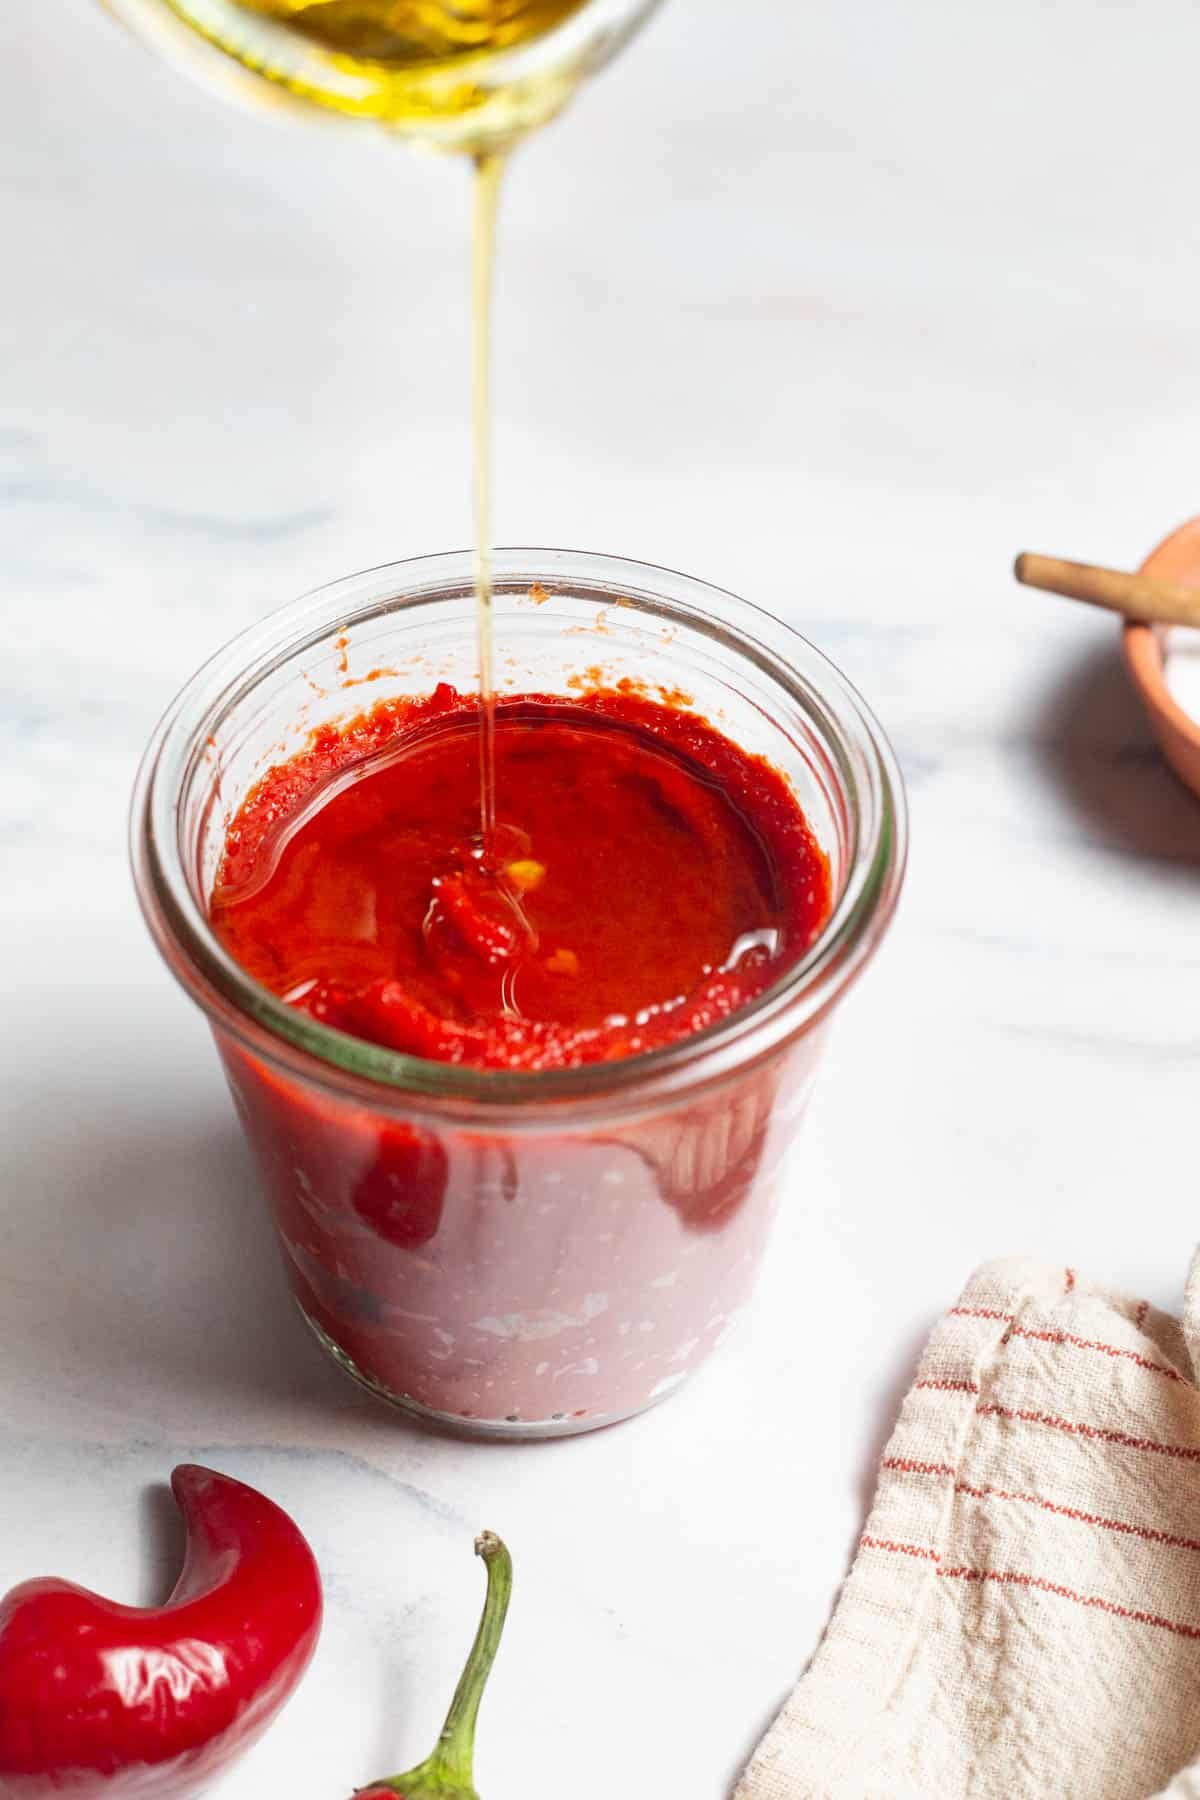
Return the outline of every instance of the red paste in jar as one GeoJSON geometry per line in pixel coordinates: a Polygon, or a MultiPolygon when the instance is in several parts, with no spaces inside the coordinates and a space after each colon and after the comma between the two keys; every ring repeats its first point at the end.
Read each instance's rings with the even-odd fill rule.
{"type": "MultiPolygon", "coordinates": [[[[388,701],[344,725],[319,729],[302,752],[265,775],[230,824],[211,902],[212,925],[235,958],[274,993],[342,1030],[405,1052],[483,1069],[549,1070],[635,1055],[706,1029],[761,993],[813,943],[831,909],[829,868],[785,779],[694,714],[631,690],[503,699],[496,724],[499,824],[488,871],[478,858],[477,702],[443,685],[425,699],[388,701]]],[[[820,1047],[819,1025],[776,1054],[655,1104],[526,1132],[444,1121],[404,1094],[377,1110],[284,1071],[218,1031],[229,1079],[266,1185],[291,1279],[302,1308],[342,1361],[385,1394],[444,1418],[542,1433],[619,1419],[671,1390],[719,1343],[747,1300],[820,1047]]]]}
{"type": "Polygon", "coordinates": [[[301,755],[269,772],[230,825],[212,901],[212,925],[237,961],[273,991],[333,1026],[401,1052],[471,1066],[540,1071],[634,1055],[703,1030],[756,996],[810,945],[829,913],[828,866],[786,781],[692,713],[628,692],[586,694],[571,701],[532,695],[503,700],[496,711],[496,775],[500,822],[485,870],[478,843],[476,703],[444,685],[426,700],[389,702],[346,726],[321,729],[301,755]]]}

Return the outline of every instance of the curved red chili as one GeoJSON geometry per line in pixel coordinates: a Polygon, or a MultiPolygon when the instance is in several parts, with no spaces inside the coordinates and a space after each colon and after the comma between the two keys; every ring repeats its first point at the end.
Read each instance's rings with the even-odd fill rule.
{"type": "Polygon", "coordinates": [[[132,1795],[141,1800],[163,1800],[191,1794],[259,1736],[294,1689],[313,1655],[323,1614],[320,1580],[312,1550],[290,1517],[266,1497],[241,1482],[195,1465],[182,1465],[173,1472],[172,1488],[188,1533],[182,1573],[168,1602],[161,1609],[132,1609],[57,1578],[27,1581],[0,1600],[0,1795],[5,1800],[35,1800],[65,1793],[75,1800],[132,1795]]]}

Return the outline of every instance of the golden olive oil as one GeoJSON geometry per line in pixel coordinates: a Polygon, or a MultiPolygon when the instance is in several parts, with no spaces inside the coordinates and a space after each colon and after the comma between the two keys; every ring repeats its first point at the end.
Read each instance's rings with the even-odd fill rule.
{"type": "Polygon", "coordinates": [[[491,375],[492,317],[496,225],[500,185],[507,159],[506,153],[494,152],[477,157],[474,174],[472,285],[472,426],[476,620],[480,707],[479,751],[481,815],[480,838],[484,867],[491,867],[496,823],[494,655],[493,640],[490,507],[491,475],[491,375]]]}
{"type": "Polygon", "coordinates": [[[452,5],[443,0],[239,0],[241,10],[285,22],[292,30],[343,56],[402,69],[417,64],[509,48],[547,31],[579,7],[581,0],[461,0],[452,5]]]}
{"type": "Polygon", "coordinates": [[[585,0],[377,0],[107,0],[113,10],[152,37],[165,51],[238,88],[261,104],[294,102],[333,114],[373,121],[430,146],[475,154],[513,142],[554,115],[567,100],[590,64],[591,46],[564,42],[563,54],[521,62],[519,53],[587,9],[585,0]]]}

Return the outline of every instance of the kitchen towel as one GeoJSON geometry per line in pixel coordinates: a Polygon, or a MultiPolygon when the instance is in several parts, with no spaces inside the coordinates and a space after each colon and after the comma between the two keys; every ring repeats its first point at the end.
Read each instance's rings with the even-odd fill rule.
{"type": "Polygon", "coordinates": [[[1200,1257],[1190,1273],[1182,1321],[1089,1284],[1073,1272],[1020,1261],[983,1266],[933,1332],[881,1464],[873,1507],[825,1639],[743,1776],[737,1800],[1200,1800],[1200,1257]]]}

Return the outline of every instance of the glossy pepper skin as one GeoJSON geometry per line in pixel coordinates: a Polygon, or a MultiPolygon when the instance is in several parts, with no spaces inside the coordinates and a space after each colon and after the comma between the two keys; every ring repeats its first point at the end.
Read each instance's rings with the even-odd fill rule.
{"type": "Polygon", "coordinates": [[[481,1700],[500,1643],[511,1594],[512,1567],[508,1549],[494,1533],[484,1531],[477,1539],[474,1548],[486,1565],[487,1589],[483,1611],[472,1648],[454,1695],[435,1749],[425,1762],[404,1774],[377,1780],[356,1791],[354,1800],[479,1800],[473,1774],[475,1729],[481,1700]]]}
{"type": "Polygon", "coordinates": [[[186,1552],[180,1578],[164,1607],[144,1610],[120,1605],[65,1581],[39,1578],[13,1589],[0,1603],[0,1800],[38,1800],[63,1794],[81,1800],[176,1800],[193,1795],[262,1732],[297,1685],[315,1649],[323,1612],[320,1580],[314,1556],[298,1528],[279,1507],[249,1486],[196,1465],[182,1465],[173,1472],[172,1489],[186,1526],[186,1552]]]}

